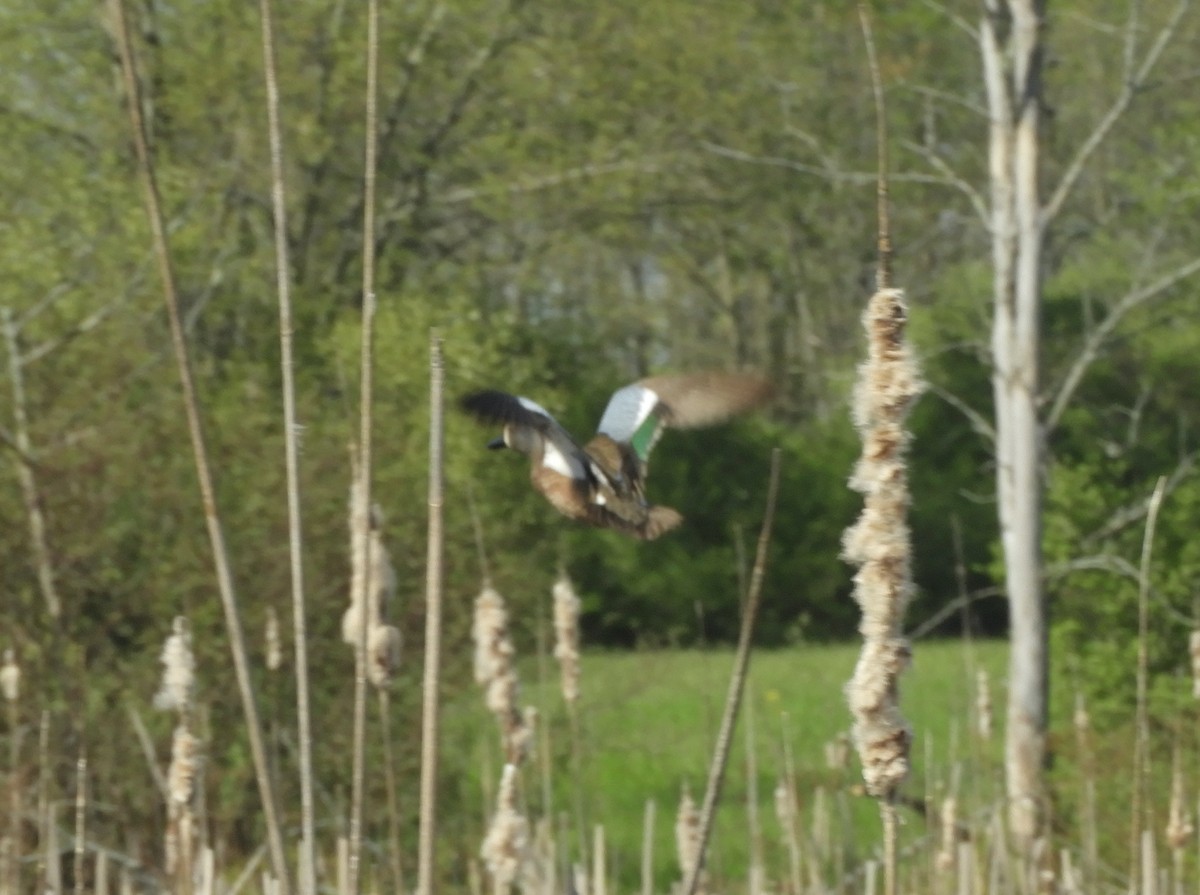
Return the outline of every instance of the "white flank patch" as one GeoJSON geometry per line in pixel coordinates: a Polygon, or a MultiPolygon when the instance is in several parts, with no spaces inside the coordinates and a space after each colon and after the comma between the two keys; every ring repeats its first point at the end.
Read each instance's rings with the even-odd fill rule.
{"type": "Polygon", "coordinates": [[[573,478],[579,477],[577,465],[569,458],[551,441],[547,439],[544,444],[544,450],[542,460],[542,466],[562,475],[573,478]]]}

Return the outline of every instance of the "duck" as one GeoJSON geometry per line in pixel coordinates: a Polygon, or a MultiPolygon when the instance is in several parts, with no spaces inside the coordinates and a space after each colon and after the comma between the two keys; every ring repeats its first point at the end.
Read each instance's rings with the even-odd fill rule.
{"type": "Polygon", "coordinates": [[[643,541],[652,541],[681,525],[684,516],[676,509],[648,502],[645,491],[651,452],[667,428],[692,429],[716,425],[763,405],[774,393],[771,380],[755,372],[709,372],[655,375],[618,388],[611,396],[597,426],[596,434],[582,445],[541,405],[529,398],[494,389],[477,390],[461,397],[460,408],[480,422],[503,427],[500,435],[486,444],[490,450],[511,449],[530,458],[532,486],[563,516],[599,528],[610,529],[643,541]]]}

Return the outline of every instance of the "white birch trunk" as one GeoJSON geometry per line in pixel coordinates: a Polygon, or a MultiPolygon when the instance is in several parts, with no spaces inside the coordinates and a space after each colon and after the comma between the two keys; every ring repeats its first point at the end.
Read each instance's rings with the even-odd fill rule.
{"type": "Polygon", "coordinates": [[[994,275],[993,372],[997,444],[997,498],[1010,616],[1009,694],[1005,762],[1010,829],[1019,842],[1030,844],[1040,831],[1042,774],[1045,754],[1047,647],[1045,604],[1041,584],[1041,427],[1037,412],[1042,261],[1042,224],[1038,191],[1038,127],[1040,96],[1041,0],[988,0],[980,32],[984,74],[990,115],[989,158],[994,275]]]}

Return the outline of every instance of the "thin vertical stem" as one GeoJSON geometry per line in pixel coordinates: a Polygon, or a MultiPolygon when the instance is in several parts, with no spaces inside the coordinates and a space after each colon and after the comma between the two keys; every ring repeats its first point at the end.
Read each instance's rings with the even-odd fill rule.
{"type": "Polygon", "coordinates": [[[760,603],[768,549],[774,518],[779,479],[781,451],[776,447],[772,452],[766,507],[750,582],[746,607],[743,615],[734,667],[729,686],[724,713],[717,738],[701,811],[698,852],[696,859],[690,868],[682,889],[683,895],[694,895],[703,868],[716,805],[722,786],[737,717],[749,664],[753,631],[760,603]]]}
{"type": "Polygon", "coordinates": [[[298,464],[298,430],[294,378],[293,331],[290,289],[290,268],[285,194],[283,149],[275,55],[271,0],[260,0],[260,10],[272,178],[272,196],[275,237],[275,253],[281,351],[282,392],[293,613],[301,812],[301,834],[298,888],[302,895],[315,895],[315,832],[313,796],[310,702],[307,653],[300,490],[298,464]]]}
{"type": "Polygon", "coordinates": [[[280,895],[289,895],[290,886],[274,790],[270,776],[260,718],[250,675],[239,610],[215,494],[188,348],[186,343],[159,192],[143,120],[139,85],[135,72],[132,44],[123,0],[112,0],[116,36],[131,127],[147,215],[162,283],[173,349],[177,364],[185,411],[228,636],[264,815],[273,870],[280,887],[280,895]]]}
{"type": "Polygon", "coordinates": [[[656,804],[653,799],[648,799],[644,806],[641,875],[641,895],[653,895],[653,850],[656,804]]]}
{"type": "Polygon", "coordinates": [[[87,762],[86,754],[82,752],[77,760],[76,770],[74,863],[73,868],[74,878],[73,895],[83,895],[83,888],[86,839],[86,814],[87,798],[86,794],[87,762]]]}
{"type": "Polygon", "coordinates": [[[428,552],[427,560],[425,658],[423,682],[422,743],[420,801],[419,861],[417,895],[433,895],[434,845],[436,837],[436,781],[438,760],[439,686],[442,597],[443,527],[443,362],[441,337],[434,331],[431,335],[430,375],[430,430],[428,552]]]}
{"type": "Polygon", "coordinates": [[[393,891],[401,893],[406,890],[404,884],[400,840],[400,820],[397,794],[394,753],[390,722],[390,700],[388,688],[380,687],[378,691],[378,701],[383,747],[389,826],[388,852],[391,867],[393,891]]]}
{"type": "Polygon", "coordinates": [[[1136,683],[1135,737],[1131,829],[1131,880],[1135,879],[1142,861],[1142,832],[1150,829],[1150,823],[1146,787],[1149,764],[1149,732],[1147,696],[1148,674],[1148,626],[1150,562],[1157,519],[1166,484],[1166,477],[1159,477],[1147,507],[1147,513],[1140,561],[1138,601],[1138,641],[1136,683]]]}
{"type": "Polygon", "coordinates": [[[361,583],[360,603],[362,615],[355,652],[355,675],[353,721],[353,759],[348,880],[349,895],[357,895],[359,890],[365,772],[366,678],[366,647],[372,595],[371,569],[373,565],[370,531],[372,511],[373,361],[374,319],[376,307],[375,284],[375,224],[377,149],[377,90],[379,9],[377,0],[368,0],[367,39],[364,182],[362,312],[360,396],[360,484],[363,511],[360,520],[364,567],[361,583]]]}

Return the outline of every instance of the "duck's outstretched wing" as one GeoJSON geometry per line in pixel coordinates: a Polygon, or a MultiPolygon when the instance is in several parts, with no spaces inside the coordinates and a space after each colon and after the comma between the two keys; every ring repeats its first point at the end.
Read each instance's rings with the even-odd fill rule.
{"type": "Polygon", "coordinates": [[[574,439],[545,408],[528,398],[496,390],[481,390],[466,395],[460,401],[460,406],[481,422],[530,430],[543,438],[545,447],[541,464],[573,478],[580,479],[590,476],[592,464],[574,439]]]}
{"type": "Polygon", "coordinates": [[[612,395],[597,430],[619,443],[629,445],[642,463],[646,464],[652,449],[667,426],[683,429],[698,428],[717,424],[762,404],[772,395],[772,382],[760,375],[748,373],[702,372],[689,374],[652,376],[619,389],[612,395]]]}

